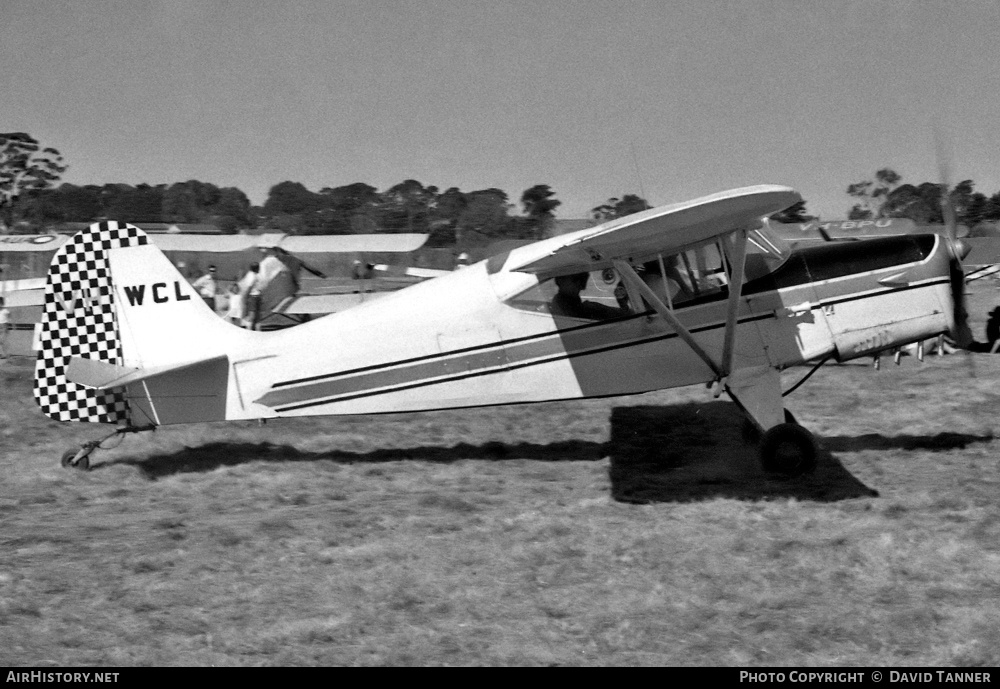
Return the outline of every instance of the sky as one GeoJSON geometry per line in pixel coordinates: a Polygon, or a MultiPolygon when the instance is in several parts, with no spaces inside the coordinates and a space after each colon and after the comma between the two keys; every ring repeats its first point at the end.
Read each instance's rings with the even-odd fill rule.
{"type": "Polygon", "coordinates": [[[124,0],[0,0],[0,131],[23,131],[61,152],[69,168],[62,180],[74,184],[167,184],[194,179],[242,189],[258,205],[272,186],[290,179],[314,191],[363,181],[382,191],[407,179],[464,192],[497,186],[516,202],[531,185],[548,184],[562,203],[556,216],[579,219],[610,198],[634,192],[657,206],[753,184],[786,184],[804,195],[808,211],[829,220],[845,217],[852,204],[845,188],[889,166],[913,184],[940,179],[933,131],[939,130],[952,183],[971,178],[987,196],[1000,191],[1000,6],[998,0],[491,0],[124,0]]]}

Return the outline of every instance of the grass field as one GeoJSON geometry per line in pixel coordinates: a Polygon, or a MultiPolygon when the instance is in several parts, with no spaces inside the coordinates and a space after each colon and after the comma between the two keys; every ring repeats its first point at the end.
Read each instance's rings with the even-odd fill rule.
{"type": "MultiPolygon", "coordinates": [[[[27,362],[0,365],[0,665],[482,665],[1000,665],[1000,393],[1000,356],[959,356],[871,365],[827,365],[789,399],[789,406],[824,446],[816,473],[787,481],[764,475],[742,440],[740,416],[699,387],[619,399],[423,414],[178,427],[130,437],[116,449],[95,454],[90,473],[61,469],[57,458],[76,442],[101,435],[102,427],[53,423],[40,415],[31,399],[27,362]]],[[[982,315],[1000,296],[992,285],[980,287],[972,309],[982,315]]],[[[806,371],[787,372],[786,386],[806,371]]]]}

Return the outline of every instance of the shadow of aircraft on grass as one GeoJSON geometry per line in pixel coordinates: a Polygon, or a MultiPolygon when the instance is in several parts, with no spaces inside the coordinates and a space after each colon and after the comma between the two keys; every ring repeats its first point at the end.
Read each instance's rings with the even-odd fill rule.
{"type": "Polygon", "coordinates": [[[856,452],[866,450],[887,450],[891,449],[945,451],[965,448],[972,443],[988,443],[995,440],[993,434],[977,435],[949,432],[943,432],[932,435],[924,436],[905,435],[887,436],[879,434],[868,434],[857,436],[832,436],[823,438],[823,446],[832,452],[856,452]]]}
{"type": "Polygon", "coordinates": [[[636,503],[693,501],[717,498],[752,500],[784,498],[825,502],[878,495],[877,491],[865,486],[826,450],[826,440],[821,438],[817,467],[812,473],[793,478],[765,473],[760,467],[755,446],[744,438],[744,419],[735,406],[724,401],[668,406],[617,407],[612,412],[610,448],[612,493],[616,500],[636,503]]]}
{"type": "Polygon", "coordinates": [[[885,436],[873,434],[821,438],[817,467],[813,473],[793,478],[767,474],[760,467],[754,444],[745,441],[743,416],[728,402],[711,402],[656,406],[621,406],[611,409],[610,438],[604,443],[576,440],[540,444],[491,441],[480,444],[462,443],[450,447],[430,445],[406,448],[387,448],[364,452],[333,450],[315,452],[267,442],[215,442],[139,459],[121,459],[95,465],[94,469],[121,464],[137,467],[149,480],[180,473],[205,472],[221,467],[257,462],[331,461],[341,463],[372,463],[411,460],[446,463],[464,460],[500,461],[518,459],[545,461],[599,461],[608,457],[613,499],[634,503],[699,501],[720,498],[755,500],[788,498],[824,502],[879,495],[877,491],[861,483],[830,452],[854,452],[871,449],[919,449],[942,450],[961,449],[972,443],[993,441],[993,437],[941,432],[932,436],[885,436]]]}
{"type": "Polygon", "coordinates": [[[368,452],[356,452],[333,450],[316,452],[304,451],[287,444],[279,445],[266,442],[213,442],[195,447],[190,447],[168,454],[155,455],[142,459],[122,459],[96,464],[93,469],[116,465],[136,466],[149,480],[180,473],[207,472],[223,466],[235,466],[257,461],[271,462],[328,461],[343,463],[373,463],[410,460],[445,463],[466,460],[499,461],[513,459],[530,459],[542,461],[596,461],[608,456],[607,444],[573,440],[547,444],[486,442],[480,445],[461,443],[451,447],[435,446],[380,449],[368,452]]]}

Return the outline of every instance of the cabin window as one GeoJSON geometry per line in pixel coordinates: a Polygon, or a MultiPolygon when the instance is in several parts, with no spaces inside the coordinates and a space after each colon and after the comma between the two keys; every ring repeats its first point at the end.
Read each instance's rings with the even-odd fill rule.
{"type": "MultiPolygon", "coordinates": [[[[723,237],[714,237],[709,241],[674,252],[632,257],[631,263],[637,274],[669,308],[726,299],[732,269],[723,249],[723,237]]],[[[531,288],[508,300],[508,305],[521,310],[595,320],[602,320],[654,311],[637,290],[631,290],[613,267],[587,273],[586,285],[579,293],[583,306],[576,311],[567,307],[577,305],[573,299],[560,299],[557,282],[566,277],[543,279],[531,288]]],[[[765,274],[787,258],[787,254],[767,236],[759,231],[754,231],[748,241],[745,279],[750,280],[758,274],[765,274]]]]}
{"type": "Polygon", "coordinates": [[[668,280],[677,284],[676,294],[671,298],[675,304],[718,293],[728,284],[728,278],[720,247],[715,242],[669,256],[649,262],[645,266],[657,276],[662,269],[668,280]]]}
{"type": "Polygon", "coordinates": [[[591,321],[609,320],[631,315],[632,311],[627,306],[627,299],[623,288],[618,288],[619,278],[614,270],[604,270],[542,279],[538,284],[508,300],[507,304],[520,310],[549,314],[555,317],[591,321]]]}
{"type": "MultiPolygon", "coordinates": [[[[728,281],[727,266],[720,246],[713,242],[671,254],[659,254],[643,261],[635,267],[637,274],[669,308],[696,300],[711,300],[725,297],[728,281]]],[[[642,301],[642,308],[637,311],[652,310],[638,294],[628,294],[628,305],[642,301]]]]}

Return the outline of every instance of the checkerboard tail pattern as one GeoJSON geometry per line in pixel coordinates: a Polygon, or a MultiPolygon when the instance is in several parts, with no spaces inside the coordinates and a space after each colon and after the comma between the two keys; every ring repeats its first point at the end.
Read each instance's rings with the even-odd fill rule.
{"type": "Polygon", "coordinates": [[[34,396],[43,413],[55,420],[107,423],[128,423],[129,411],[123,388],[100,390],[86,387],[67,380],[66,375],[70,360],[73,356],[120,365],[124,362],[116,315],[114,292],[108,257],[109,250],[146,244],[148,240],[142,230],[131,225],[108,221],[94,224],[76,235],[55,253],[49,269],[45,293],[34,382],[34,396]]]}

